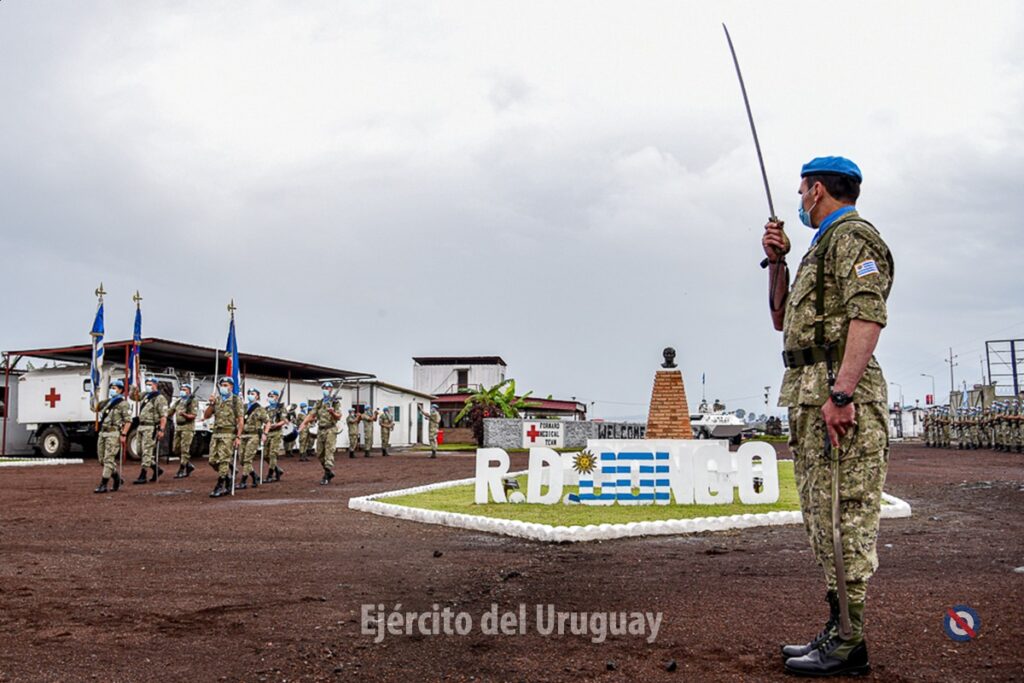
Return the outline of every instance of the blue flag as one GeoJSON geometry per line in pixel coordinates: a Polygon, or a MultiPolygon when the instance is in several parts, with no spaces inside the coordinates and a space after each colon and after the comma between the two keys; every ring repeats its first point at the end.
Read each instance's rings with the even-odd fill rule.
{"type": "Polygon", "coordinates": [[[226,369],[225,374],[231,377],[234,383],[233,392],[236,396],[241,392],[240,383],[238,353],[234,318],[232,318],[230,324],[228,336],[226,344],[226,369]]]}
{"type": "Polygon", "coordinates": [[[142,328],[142,323],[141,308],[137,305],[136,314],[134,324],[133,343],[131,349],[129,360],[129,387],[135,387],[141,391],[142,379],[139,372],[141,350],[142,328]]]}
{"type": "Polygon", "coordinates": [[[91,384],[90,393],[93,404],[95,404],[97,392],[98,392],[102,375],[104,348],[103,342],[104,336],[104,307],[102,299],[98,305],[92,328],[90,334],[92,338],[92,355],[90,373],[91,384]]]}

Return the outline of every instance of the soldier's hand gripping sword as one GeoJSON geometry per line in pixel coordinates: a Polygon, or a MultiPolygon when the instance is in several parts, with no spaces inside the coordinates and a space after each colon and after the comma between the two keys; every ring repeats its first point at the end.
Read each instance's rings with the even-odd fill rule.
{"type": "MultiPolygon", "coordinates": [[[[832,446],[826,425],[824,440],[824,456],[830,464],[832,476],[832,518],[834,563],[836,571],[837,590],[840,606],[840,635],[848,638],[852,631],[849,618],[849,610],[845,582],[845,571],[840,524],[839,475],[839,458],[837,453],[833,458],[832,446]]],[[[782,225],[774,212],[774,207],[758,137],[742,75],[732,40],[724,22],[723,27],[739,82],[748,120],[753,138],[770,213],[769,222],[782,225]]],[[[769,307],[773,314],[780,309],[781,304],[777,302],[777,290],[781,276],[783,286],[788,287],[788,269],[783,267],[770,277],[769,298],[769,307]]],[[[780,229],[785,251],[775,250],[777,261],[783,259],[790,243],[784,231],[780,229]]],[[[828,369],[830,388],[835,383],[830,360],[828,369]]],[[[761,268],[767,268],[771,262],[767,257],[761,263],[761,268]]]]}

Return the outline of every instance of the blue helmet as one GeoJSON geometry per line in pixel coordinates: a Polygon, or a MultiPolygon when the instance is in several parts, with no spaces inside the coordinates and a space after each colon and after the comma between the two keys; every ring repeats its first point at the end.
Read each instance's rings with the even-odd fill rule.
{"type": "Polygon", "coordinates": [[[271,397],[278,397],[280,396],[280,392],[278,390],[274,389],[275,390],[270,390],[268,393],[268,398],[271,397]]]}
{"type": "Polygon", "coordinates": [[[321,385],[322,390],[323,389],[332,389],[335,387],[334,386],[333,382],[329,381],[324,381],[321,385]]]}
{"type": "Polygon", "coordinates": [[[299,404],[300,408],[308,408],[308,403],[304,401],[299,404]]]}
{"type": "Polygon", "coordinates": [[[122,389],[124,389],[124,381],[120,379],[116,379],[111,382],[110,386],[112,387],[116,387],[122,389]]]}

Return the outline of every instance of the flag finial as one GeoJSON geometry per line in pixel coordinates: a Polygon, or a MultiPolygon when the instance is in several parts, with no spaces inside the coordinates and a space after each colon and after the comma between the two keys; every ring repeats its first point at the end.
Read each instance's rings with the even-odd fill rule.
{"type": "Polygon", "coordinates": [[[143,299],[140,295],[139,291],[137,290],[133,296],[132,299],[136,304],[138,308],[139,307],[140,303],[143,299]]]}
{"type": "Polygon", "coordinates": [[[237,308],[234,303],[233,299],[233,297],[227,307],[227,309],[229,312],[232,318],[234,318],[234,313],[237,308]]]}
{"type": "Polygon", "coordinates": [[[95,294],[101,301],[106,292],[103,287],[102,281],[99,286],[95,291],[95,294]]]}

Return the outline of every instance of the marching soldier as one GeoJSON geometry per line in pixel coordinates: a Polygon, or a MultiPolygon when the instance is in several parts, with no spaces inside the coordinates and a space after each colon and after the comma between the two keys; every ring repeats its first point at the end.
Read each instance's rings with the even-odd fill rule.
{"type": "Polygon", "coordinates": [[[373,434],[374,424],[377,419],[378,415],[377,411],[370,412],[369,406],[365,406],[364,412],[361,417],[363,423],[364,453],[364,457],[370,457],[373,446],[374,432],[373,434]]]}
{"type": "Polygon", "coordinates": [[[236,485],[236,489],[247,489],[247,478],[251,476],[253,488],[259,487],[259,480],[253,466],[256,454],[263,441],[264,429],[267,422],[267,412],[260,403],[260,391],[255,388],[251,388],[246,392],[247,402],[243,424],[243,433],[240,452],[241,456],[241,481],[236,485]]]}
{"type": "Polygon", "coordinates": [[[268,468],[265,482],[271,482],[280,481],[283,470],[277,466],[278,452],[283,444],[282,428],[289,422],[284,407],[280,402],[280,392],[272,389],[268,394],[268,406],[267,413],[268,419],[265,429],[264,449],[267,459],[268,468]]]}
{"type": "Polygon", "coordinates": [[[211,438],[209,464],[218,472],[218,480],[209,497],[219,497],[230,493],[231,468],[234,450],[240,447],[245,415],[245,408],[240,397],[233,394],[234,383],[232,377],[223,377],[219,383],[217,392],[211,395],[204,414],[204,421],[214,417],[214,424],[211,438]]]}
{"type": "Polygon", "coordinates": [[[111,382],[108,397],[96,406],[96,410],[99,414],[99,434],[97,444],[97,453],[102,469],[101,481],[94,493],[108,493],[108,483],[112,477],[113,481],[112,491],[118,491],[122,482],[117,469],[117,459],[121,451],[125,448],[127,435],[131,426],[132,416],[128,403],[124,398],[124,382],[118,379],[111,382]]]}
{"type": "Polygon", "coordinates": [[[335,476],[333,470],[337,436],[337,425],[342,416],[337,407],[338,400],[333,392],[334,384],[328,380],[321,385],[323,398],[303,422],[303,427],[316,419],[318,429],[316,450],[318,458],[324,470],[324,474],[320,484],[327,485],[335,476]]]}
{"type": "Polygon", "coordinates": [[[389,455],[388,450],[390,446],[390,435],[395,423],[391,415],[390,407],[384,407],[382,412],[379,418],[379,422],[381,434],[382,456],[385,457],[389,455]]]}
{"type": "Polygon", "coordinates": [[[355,458],[355,452],[359,446],[359,426],[361,419],[357,413],[355,407],[350,407],[346,421],[349,441],[348,450],[348,454],[349,458],[355,458]]]}
{"type": "Polygon", "coordinates": [[[418,407],[419,413],[427,417],[429,424],[428,435],[429,433],[429,441],[431,448],[431,453],[430,458],[437,458],[438,438],[441,419],[437,404],[432,404],[429,416],[423,411],[422,406],[418,407]]]}
{"type": "Polygon", "coordinates": [[[299,406],[299,410],[297,414],[295,423],[299,430],[299,436],[297,440],[300,455],[299,460],[304,461],[308,460],[313,451],[313,436],[310,432],[310,425],[305,420],[310,411],[309,406],[307,402],[301,402],[299,406]]]}
{"type": "Polygon", "coordinates": [[[188,477],[195,468],[190,462],[191,454],[191,448],[195,433],[195,420],[198,414],[198,404],[194,399],[191,385],[186,383],[181,385],[178,398],[171,407],[170,412],[173,416],[175,426],[172,452],[178,456],[180,460],[179,468],[174,478],[181,478],[188,477]]]}
{"type": "Polygon", "coordinates": [[[855,163],[839,156],[813,159],[801,169],[799,212],[801,223],[815,231],[808,253],[803,257],[791,289],[785,257],[791,247],[780,222],[768,222],[762,242],[769,266],[772,319],[776,329],[783,332],[786,370],[778,403],[788,407],[796,482],[811,546],[825,574],[830,617],[824,630],[808,644],[783,646],[786,672],[804,675],[827,676],[865,673],[870,670],[863,628],[867,582],[879,564],[876,552],[882,493],[889,453],[886,381],[873,354],[882,330],[888,322],[887,303],[895,270],[891,253],[878,231],[857,213],[855,205],[863,178],[855,163]]]}
{"type": "Polygon", "coordinates": [[[138,485],[147,483],[146,468],[152,468],[152,476],[148,481],[155,482],[163,472],[155,458],[155,452],[159,441],[164,438],[168,413],[168,401],[159,390],[159,382],[153,377],[147,379],[145,384],[147,392],[142,398],[139,414],[139,426],[137,432],[141,453],[142,465],[138,479],[131,483],[138,485]]]}

